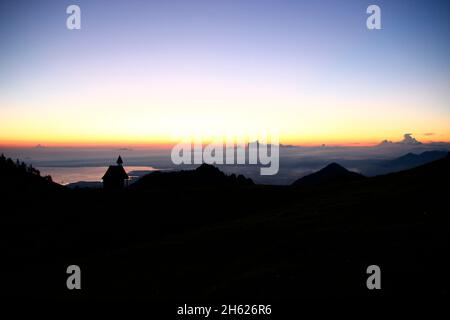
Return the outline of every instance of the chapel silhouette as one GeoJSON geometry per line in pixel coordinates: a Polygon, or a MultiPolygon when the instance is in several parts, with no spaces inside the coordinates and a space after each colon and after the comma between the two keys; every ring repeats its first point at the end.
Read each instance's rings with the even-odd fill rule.
{"type": "Polygon", "coordinates": [[[128,181],[129,177],[124,169],[122,165],[123,161],[120,155],[116,161],[117,165],[110,165],[106,172],[102,178],[103,182],[103,188],[110,190],[116,190],[123,189],[128,181]]]}

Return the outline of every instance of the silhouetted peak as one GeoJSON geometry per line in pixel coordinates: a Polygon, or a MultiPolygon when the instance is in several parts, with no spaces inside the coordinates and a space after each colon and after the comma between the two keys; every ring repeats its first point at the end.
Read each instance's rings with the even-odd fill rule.
{"type": "Polygon", "coordinates": [[[408,169],[417,166],[446,157],[448,153],[447,151],[439,150],[435,150],[431,151],[426,151],[420,154],[408,153],[400,157],[386,162],[384,166],[395,168],[397,172],[403,169],[408,169]]]}
{"type": "Polygon", "coordinates": [[[192,186],[200,187],[219,186],[242,185],[252,185],[254,181],[241,175],[237,177],[233,174],[228,176],[218,168],[212,165],[204,163],[194,170],[173,171],[167,172],[161,172],[157,171],[146,175],[134,183],[131,187],[136,188],[165,187],[194,187],[192,186]]]}
{"type": "Polygon", "coordinates": [[[440,150],[433,150],[429,151],[426,151],[419,154],[412,153],[408,153],[405,155],[398,158],[396,159],[407,158],[413,158],[420,157],[427,158],[431,158],[435,157],[437,159],[433,159],[431,160],[436,160],[440,158],[443,158],[447,156],[449,152],[448,151],[440,150]]]}
{"type": "Polygon", "coordinates": [[[350,172],[347,169],[340,165],[334,162],[321,169],[320,171],[325,172],[329,171],[329,172],[333,171],[334,172],[350,172]]]}
{"type": "Polygon", "coordinates": [[[331,183],[346,182],[363,179],[366,177],[358,173],[354,172],[348,170],[342,166],[336,163],[332,163],[316,172],[305,176],[295,181],[292,185],[299,186],[307,186],[325,184],[331,183]]]}
{"type": "Polygon", "coordinates": [[[223,175],[223,172],[219,169],[213,165],[212,165],[204,163],[195,169],[196,174],[197,173],[203,175],[223,175]]]}
{"type": "Polygon", "coordinates": [[[213,171],[219,170],[218,168],[213,165],[205,163],[203,163],[198,167],[195,169],[198,171],[211,170],[211,171],[215,170],[213,171]]]}
{"type": "Polygon", "coordinates": [[[120,155],[119,156],[116,162],[117,164],[118,165],[122,165],[123,163],[123,161],[120,155]]]}

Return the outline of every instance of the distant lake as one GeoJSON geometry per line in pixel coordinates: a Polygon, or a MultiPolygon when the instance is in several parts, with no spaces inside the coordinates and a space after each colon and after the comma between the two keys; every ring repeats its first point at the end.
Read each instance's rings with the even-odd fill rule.
{"type": "MultiPolygon", "coordinates": [[[[106,166],[98,166],[94,167],[36,167],[41,171],[41,176],[50,175],[54,182],[65,185],[66,184],[73,183],[81,181],[87,181],[92,182],[101,181],[101,179],[108,167],[106,166]]],[[[140,176],[148,172],[155,171],[159,170],[153,167],[149,166],[124,166],[125,170],[129,173],[133,171],[140,171],[135,175],[131,174],[129,178],[140,176]]]]}

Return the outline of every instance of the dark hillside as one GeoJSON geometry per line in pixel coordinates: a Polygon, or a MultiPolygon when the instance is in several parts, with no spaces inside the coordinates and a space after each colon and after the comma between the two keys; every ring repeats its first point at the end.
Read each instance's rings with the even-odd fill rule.
{"type": "MultiPolygon", "coordinates": [[[[1,240],[3,278],[2,293],[44,297],[73,298],[73,293],[65,289],[65,268],[70,264],[79,264],[85,273],[84,288],[77,296],[87,298],[116,298],[135,297],[151,299],[224,299],[228,297],[257,300],[378,295],[392,297],[418,297],[449,296],[444,279],[448,269],[448,182],[450,178],[450,156],[407,171],[346,183],[337,183],[301,188],[250,185],[224,188],[190,177],[177,188],[157,177],[164,188],[131,188],[122,191],[106,192],[102,190],[73,190],[41,196],[30,190],[10,196],[5,202],[6,210],[2,211],[1,240]],[[377,292],[368,291],[365,285],[367,265],[378,264],[382,271],[382,290],[377,292]],[[39,275],[30,287],[28,277],[30,270],[39,275]]],[[[223,176],[213,168],[207,176],[223,176]]]]}

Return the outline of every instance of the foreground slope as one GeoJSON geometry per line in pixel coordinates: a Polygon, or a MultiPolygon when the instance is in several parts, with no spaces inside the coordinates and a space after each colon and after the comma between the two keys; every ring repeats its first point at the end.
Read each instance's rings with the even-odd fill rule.
{"type": "Polygon", "coordinates": [[[2,293],[44,297],[73,298],[73,293],[65,289],[65,268],[70,264],[79,264],[86,274],[83,291],[77,296],[87,298],[116,298],[135,297],[151,299],[223,299],[227,297],[256,300],[378,295],[395,297],[412,296],[419,297],[448,296],[448,289],[443,279],[449,267],[446,258],[448,250],[448,183],[450,176],[450,156],[443,159],[403,172],[347,183],[337,183],[311,188],[297,188],[266,186],[248,186],[244,188],[212,188],[208,186],[136,190],[108,193],[101,190],[77,190],[37,204],[32,193],[26,203],[14,203],[14,213],[3,217],[2,236],[8,240],[1,242],[5,273],[2,293]],[[366,268],[373,264],[379,265],[382,271],[382,290],[377,293],[366,289],[366,268]],[[39,275],[30,287],[27,275],[30,270],[39,275]],[[49,208],[36,218],[36,206],[49,208]]]}

